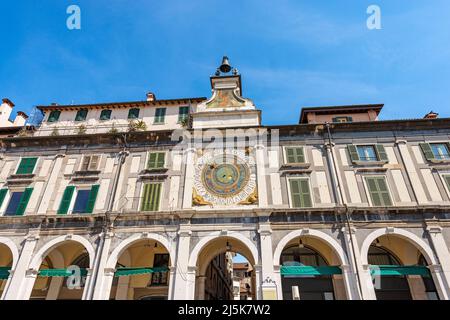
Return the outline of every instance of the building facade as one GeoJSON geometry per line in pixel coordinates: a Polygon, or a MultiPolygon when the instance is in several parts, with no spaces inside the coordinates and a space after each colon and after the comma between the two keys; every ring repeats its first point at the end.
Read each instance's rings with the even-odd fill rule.
{"type": "Polygon", "coordinates": [[[243,97],[241,76],[225,62],[211,79],[212,97],[159,100],[150,92],[144,101],[80,105],[53,105],[39,107],[46,117],[35,131],[11,137],[1,137],[0,174],[0,293],[3,300],[24,299],[204,299],[209,286],[207,273],[212,260],[230,250],[245,256],[252,267],[255,280],[254,294],[256,299],[290,299],[299,295],[300,299],[450,299],[450,120],[429,115],[423,119],[378,121],[383,105],[344,106],[303,108],[298,125],[267,126],[261,125],[261,113],[251,100],[243,97]]]}

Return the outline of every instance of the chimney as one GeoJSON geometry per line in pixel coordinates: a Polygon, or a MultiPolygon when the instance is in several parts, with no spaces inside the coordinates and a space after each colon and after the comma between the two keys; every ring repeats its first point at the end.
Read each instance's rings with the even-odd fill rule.
{"type": "Polygon", "coordinates": [[[2,101],[2,102],[7,104],[11,107],[14,107],[15,106],[13,102],[7,98],[3,98],[2,101]]]}
{"type": "Polygon", "coordinates": [[[437,119],[439,114],[432,111],[429,112],[429,113],[424,116],[424,119],[437,119]]]}
{"type": "Polygon", "coordinates": [[[154,93],[150,92],[149,91],[146,95],[147,101],[155,101],[156,99],[156,97],[154,93]]]}

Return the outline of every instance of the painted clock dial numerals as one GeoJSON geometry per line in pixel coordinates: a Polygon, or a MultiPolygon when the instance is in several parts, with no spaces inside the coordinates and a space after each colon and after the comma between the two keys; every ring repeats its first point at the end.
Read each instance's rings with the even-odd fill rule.
{"type": "Polygon", "coordinates": [[[194,186],[198,195],[200,195],[204,200],[213,204],[222,205],[231,205],[236,204],[244,200],[255,191],[256,184],[255,165],[253,158],[248,156],[243,152],[235,150],[223,150],[205,154],[198,159],[196,167],[194,186]]]}

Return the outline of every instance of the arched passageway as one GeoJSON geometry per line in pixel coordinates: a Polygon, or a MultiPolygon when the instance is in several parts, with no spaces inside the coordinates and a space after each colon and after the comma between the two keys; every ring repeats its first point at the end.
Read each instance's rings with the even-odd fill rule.
{"type": "Polygon", "coordinates": [[[280,256],[280,264],[283,299],[288,300],[324,300],[347,299],[345,287],[340,266],[342,262],[332,248],[325,242],[318,238],[305,236],[301,236],[293,239],[286,244],[280,256]]]}
{"type": "Polygon", "coordinates": [[[34,282],[30,297],[33,300],[81,300],[86,286],[88,269],[90,265],[90,257],[88,252],[84,246],[80,243],[75,241],[65,241],[52,248],[43,258],[38,270],[37,276],[34,282]]]}
{"type": "Polygon", "coordinates": [[[237,238],[228,236],[221,236],[215,238],[204,244],[199,252],[198,257],[196,262],[197,272],[195,280],[195,300],[226,300],[241,299],[240,292],[240,284],[244,285],[248,289],[242,298],[253,300],[257,299],[257,294],[255,262],[254,252],[241,240],[237,238]],[[233,263],[233,259],[237,256],[241,257],[241,263],[233,263]],[[246,271],[241,274],[241,270],[242,265],[247,265],[246,271]]]}
{"type": "Polygon", "coordinates": [[[4,244],[0,243],[0,296],[1,298],[3,294],[7,285],[7,281],[10,276],[10,272],[12,268],[13,262],[13,256],[11,251],[9,247],[4,244]]]}
{"type": "Polygon", "coordinates": [[[412,243],[404,238],[394,235],[384,235],[377,238],[370,246],[368,252],[368,261],[372,278],[373,278],[375,293],[377,300],[434,300],[439,299],[437,290],[431,273],[427,266],[430,264],[420,250],[412,243]]]}
{"type": "Polygon", "coordinates": [[[159,241],[152,239],[142,239],[133,242],[121,251],[116,264],[114,276],[110,292],[109,299],[114,300],[164,300],[168,298],[170,275],[169,269],[171,265],[170,255],[166,247],[159,241]]]}

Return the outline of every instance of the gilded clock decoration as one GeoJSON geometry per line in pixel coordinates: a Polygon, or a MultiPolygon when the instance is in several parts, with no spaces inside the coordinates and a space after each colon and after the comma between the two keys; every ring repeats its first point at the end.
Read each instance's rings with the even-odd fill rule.
{"type": "MultiPolygon", "coordinates": [[[[206,152],[197,161],[194,185],[195,189],[195,194],[203,200],[203,202],[207,202],[218,205],[255,204],[257,201],[257,196],[251,196],[256,194],[256,185],[255,162],[245,151],[233,150],[213,150],[215,151],[206,152]],[[248,201],[249,197],[252,201],[248,201]]],[[[198,201],[194,201],[194,205],[201,205],[198,201]]]]}

